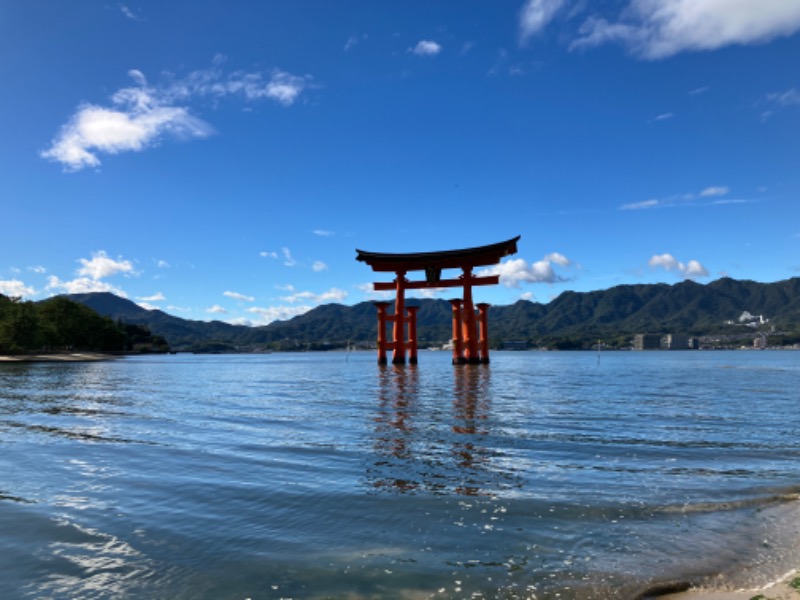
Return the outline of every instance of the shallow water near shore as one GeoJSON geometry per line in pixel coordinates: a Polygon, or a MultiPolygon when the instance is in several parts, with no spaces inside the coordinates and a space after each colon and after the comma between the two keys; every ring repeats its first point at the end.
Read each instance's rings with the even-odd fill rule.
{"type": "Polygon", "coordinates": [[[422,352],[417,367],[378,367],[373,353],[349,353],[139,357],[92,363],[0,364],[0,597],[17,598],[632,598],[653,582],[679,579],[738,586],[761,585],[800,565],[800,407],[800,352],[494,353],[492,365],[452,366],[447,352],[422,352]]]}

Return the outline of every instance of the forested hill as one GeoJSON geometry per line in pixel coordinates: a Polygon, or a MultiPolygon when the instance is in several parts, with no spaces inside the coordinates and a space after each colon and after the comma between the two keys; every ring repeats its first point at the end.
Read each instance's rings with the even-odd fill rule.
{"type": "MultiPolygon", "coordinates": [[[[563,344],[577,346],[601,339],[624,346],[635,333],[683,333],[691,335],[734,334],[756,330],[756,321],[738,322],[744,312],[770,321],[758,328],[785,333],[787,339],[800,335],[800,277],[772,283],[761,283],[723,278],[705,285],[687,281],[673,285],[661,284],[623,285],[604,290],[584,293],[567,291],[546,305],[522,300],[508,306],[495,306],[490,309],[490,336],[494,344],[508,340],[527,340],[533,345],[550,346],[563,344]]],[[[327,304],[287,321],[278,321],[262,327],[235,326],[217,321],[206,322],[181,319],[157,310],[148,311],[129,301],[107,293],[92,293],[67,296],[113,319],[147,326],[154,334],[164,336],[173,348],[215,351],[336,347],[349,343],[371,343],[376,339],[375,307],[369,301],[350,306],[327,304]]],[[[451,311],[449,303],[443,300],[420,300],[418,318],[418,336],[421,346],[443,343],[451,337],[451,311]]]]}

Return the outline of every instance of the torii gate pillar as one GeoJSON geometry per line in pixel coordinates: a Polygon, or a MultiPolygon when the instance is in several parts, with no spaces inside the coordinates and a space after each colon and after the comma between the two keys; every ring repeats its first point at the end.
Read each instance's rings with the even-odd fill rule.
{"type": "Polygon", "coordinates": [[[450,287],[463,287],[463,299],[451,299],[453,318],[453,364],[489,364],[488,333],[488,303],[473,304],[472,286],[499,284],[498,275],[475,277],[472,272],[475,267],[495,265],[504,257],[516,253],[518,237],[493,245],[449,251],[403,254],[376,253],[357,250],[357,259],[370,265],[374,271],[395,273],[394,282],[377,282],[373,284],[375,291],[395,291],[394,315],[387,314],[388,302],[375,302],[378,312],[378,364],[387,364],[386,352],[392,349],[392,364],[405,364],[407,352],[410,364],[417,364],[417,340],[416,327],[418,307],[405,307],[405,289],[438,289],[450,287]],[[441,279],[441,271],[450,268],[460,269],[462,273],[458,278],[441,279]],[[425,281],[410,281],[405,278],[408,271],[425,271],[425,281]],[[392,342],[386,341],[386,326],[390,321],[392,325],[392,342]],[[408,338],[406,338],[406,325],[408,325],[408,338]]]}

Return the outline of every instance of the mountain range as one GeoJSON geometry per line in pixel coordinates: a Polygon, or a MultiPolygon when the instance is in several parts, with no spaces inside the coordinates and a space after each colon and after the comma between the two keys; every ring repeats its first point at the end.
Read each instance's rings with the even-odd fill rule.
{"type": "MultiPolygon", "coordinates": [[[[585,347],[600,338],[611,345],[626,346],[635,333],[682,333],[695,336],[751,334],[756,326],[796,338],[800,332],[800,277],[769,283],[723,278],[704,285],[688,280],[673,285],[663,284],[622,285],[594,292],[565,292],[547,304],[520,300],[511,305],[491,307],[489,315],[490,337],[494,345],[511,340],[524,340],[535,346],[552,347],[585,347]]],[[[323,349],[344,346],[349,343],[370,344],[376,340],[376,310],[370,301],[350,306],[329,303],[286,321],[277,321],[258,327],[182,319],[157,310],[147,310],[128,300],[109,293],[67,294],[68,299],[87,305],[102,315],[131,324],[144,325],[155,335],[163,336],[175,350],[215,351],[281,349],[323,349]]],[[[418,305],[418,336],[420,347],[444,343],[451,338],[451,307],[448,301],[427,299],[407,302],[418,305]]]]}

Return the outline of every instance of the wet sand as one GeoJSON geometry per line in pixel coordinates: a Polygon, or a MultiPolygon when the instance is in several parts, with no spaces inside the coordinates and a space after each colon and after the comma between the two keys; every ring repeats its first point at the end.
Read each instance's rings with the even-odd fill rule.
{"type": "Polygon", "coordinates": [[[116,355],[94,352],[71,352],[67,353],[48,353],[36,354],[14,355],[0,355],[0,363],[5,362],[73,362],[110,360],[118,357],[116,355]]]}

